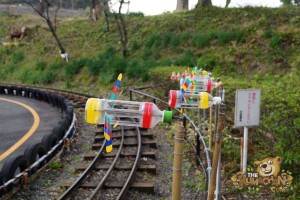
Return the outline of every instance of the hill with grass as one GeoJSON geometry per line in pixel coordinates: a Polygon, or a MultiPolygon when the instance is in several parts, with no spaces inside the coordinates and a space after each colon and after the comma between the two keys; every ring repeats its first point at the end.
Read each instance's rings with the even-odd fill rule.
{"type": "MultiPolygon", "coordinates": [[[[291,171],[294,178],[292,186],[287,192],[275,195],[284,198],[296,198],[300,191],[299,179],[300,175],[300,138],[300,86],[300,7],[265,8],[259,7],[233,8],[227,9],[212,7],[198,9],[186,12],[172,13],[146,17],[139,13],[132,13],[125,16],[128,29],[128,57],[124,58],[121,53],[120,39],[115,21],[111,17],[109,32],[103,18],[94,23],[86,18],[67,18],[59,21],[57,28],[57,33],[69,55],[69,63],[64,62],[60,57],[58,48],[44,21],[37,16],[24,15],[16,16],[1,14],[0,19],[0,37],[5,38],[8,34],[8,26],[24,24],[27,28],[27,35],[17,46],[5,47],[0,45],[0,78],[1,82],[37,85],[73,90],[86,93],[107,95],[104,91],[113,87],[113,82],[119,73],[125,74],[121,85],[125,88],[143,85],[164,85],[166,90],[170,88],[169,77],[172,71],[183,71],[192,66],[198,66],[212,72],[215,77],[220,77],[226,90],[227,117],[228,131],[225,135],[222,150],[224,165],[225,176],[229,181],[231,176],[239,170],[240,151],[239,140],[234,139],[242,136],[242,130],[233,128],[234,98],[236,89],[251,88],[260,88],[262,93],[261,112],[261,126],[250,129],[249,159],[249,166],[255,161],[271,156],[281,156],[283,160],[282,168],[291,171]]],[[[164,98],[167,92],[156,92],[164,98]]]]}

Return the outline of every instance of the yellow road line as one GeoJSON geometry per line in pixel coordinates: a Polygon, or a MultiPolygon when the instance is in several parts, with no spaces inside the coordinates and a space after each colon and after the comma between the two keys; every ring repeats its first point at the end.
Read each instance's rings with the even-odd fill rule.
{"type": "Polygon", "coordinates": [[[21,106],[28,110],[33,116],[34,120],[33,124],[29,131],[19,140],[13,145],[3,153],[0,156],[0,162],[12,153],[18,148],[33,135],[37,128],[38,128],[40,121],[39,115],[37,113],[34,109],[27,105],[16,101],[2,98],[0,98],[0,100],[1,100],[16,104],[21,106]]]}

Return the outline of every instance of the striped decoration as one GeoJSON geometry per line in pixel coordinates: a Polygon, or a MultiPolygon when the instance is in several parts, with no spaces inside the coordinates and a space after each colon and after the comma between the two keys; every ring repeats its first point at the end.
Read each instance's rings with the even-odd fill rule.
{"type": "Polygon", "coordinates": [[[114,87],[111,95],[110,100],[115,100],[115,98],[117,94],[118,89],[120,85],[122,78],[122,73],[119,74],[114,87]]]}
{"type": "Polygon", "coordinates": [[[105,112],[105,117],[104,130],[105,144],[106,148],[106,152],[109,153],[112,151],[112,128],[110,123],[110,119],[106,113],[105,112]]]}

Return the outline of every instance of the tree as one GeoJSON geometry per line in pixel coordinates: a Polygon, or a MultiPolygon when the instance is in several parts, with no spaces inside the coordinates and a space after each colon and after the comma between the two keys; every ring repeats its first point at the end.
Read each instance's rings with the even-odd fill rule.
{"type": "Polygon", "coordinates": [[[109,0],[91,0],[90,3],[91,7],[90,5],[90,13],[91,13],[90,15],[93,21],[95,21],[102,16],[106,16],[106,15],[109,10],[108,4],[109,0]]]}
{"type": "Polygon", "coordinates": [[[282,0],[280,1],[284,4],[282,5],[299,5],[300,4],[300,0],[282,0]]]}
{"type": "Polygon", "coordinates": [[[23,3],[27,4],[32,7],[35,12],[41,17],[45,20],[49,28],[49,29],[57,43],[58,46],[60,50],[61,57],[67,62],[68,62],[68,55],[65,50],[57,35],[55,26],[53,24],[50,17],[49,12],[49,8],[51,5],[51,3],[58,2],[59,4],[59,1],[55,0],[12,0],[14,1],[10,1],[10,3],[23,3]]]}
{"type": "Polygon", "coordinates": [[[124,17],[125,16],[121,13],[123,5],[126,4],[128,5],[128,9],[130,1],[120,0],[119,1],[119,6],[118,13],[114,12],[113,13],[115,20],[117,24],[119,34],[121,42],[121,46],[122,52],[123,57],[126,58],[128,55],[127,46],[128,42],[128,38],[127,27],[124,17]]]}
{"type": "Polygon", "coordinates": [[[184,10],[188,10],[189,6],[189,0],[177,0],[176,12],[177,11],[184,10]]]}
{"type": "Polygon", "coordinates": [[[212,6],[212,4],[211,0],[198,0],[197,7],[199,6],[202,7],[208,6],[212,6]]]}
{"type": "Polygon", "coordinates": [[[226,3],[225,8],[228,8],[229,4],[230,4],[231,0],[226,0],[226,3]]]}

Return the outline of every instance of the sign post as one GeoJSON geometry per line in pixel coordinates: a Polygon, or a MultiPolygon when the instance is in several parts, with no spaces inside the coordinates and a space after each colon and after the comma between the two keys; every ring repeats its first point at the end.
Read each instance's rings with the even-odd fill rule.
{"type": "Polygon", "coordinates": [[[248,89],[250,90],[242,89],[238,89],[240,90],[236,90],[235,109],[235,122],[234,126],[237,127],[244,127],[243,152],[242,161],[242,173],[246,173],[247,165],[247,161],[248,141],[248,127],[253,126],[257,126],[259,125],[260,113],[260,108],[261,90],[259,89],[248,89]]]}

